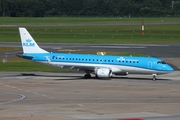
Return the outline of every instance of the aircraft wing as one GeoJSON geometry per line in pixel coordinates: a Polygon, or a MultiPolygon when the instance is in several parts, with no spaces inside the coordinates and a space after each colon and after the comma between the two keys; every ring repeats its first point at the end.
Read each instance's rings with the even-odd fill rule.
{"type": "Polygon", "coordinates": [[[45,56],[46,58],[46,60],[48,64],[62,68],[74,69],[75,70],[79,71],[83,71],[87,73],[92,73],[97,71],[95,70],[104,70],[112,72],[112,70],[119,71],[121,71],[119,68],[110,66],[111,65],[107,66],[99,64],[95,65],[97,64],[91,65],[93,64],[83,64],[69,63],[63,62],[65,63],[54,62],[50,60],[49,56],[45,56]]]}
{"type": "Polygon", "coordinates": [[[92,71],[90,72],[95,71],[93,70],[97,67],[93,66],[68,66],[70,65],[66,66],[65,65],[63,66],[58,66],[62,68],[75,69],[78,71],[92,71]]]}

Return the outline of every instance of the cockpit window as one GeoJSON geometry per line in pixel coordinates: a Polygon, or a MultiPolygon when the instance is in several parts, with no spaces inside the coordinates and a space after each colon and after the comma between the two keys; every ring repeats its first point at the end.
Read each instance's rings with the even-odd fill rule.
{"type": "Polygon", "coordinates": [[[163,61],[158,61],[157,64],[167,64],[163,61]]]}

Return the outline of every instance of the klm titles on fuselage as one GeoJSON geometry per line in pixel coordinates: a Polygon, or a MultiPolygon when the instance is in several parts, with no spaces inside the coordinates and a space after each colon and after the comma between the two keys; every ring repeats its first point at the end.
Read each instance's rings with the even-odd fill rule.
{"type": "Polygon", "coordinates": [[[33,47],[35,46],[35,43],[30,42],[33,41],[31,39],[27,39],[26,42],[21,43],[24,45],[22,46],[26,46],[33,47]]]}

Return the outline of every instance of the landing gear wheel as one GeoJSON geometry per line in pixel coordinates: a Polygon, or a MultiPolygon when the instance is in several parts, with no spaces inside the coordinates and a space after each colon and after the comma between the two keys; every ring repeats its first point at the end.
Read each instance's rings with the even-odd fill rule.
{"type": "Polygon", "coordinates": [[[154,75],[153,77],[153,81],[156,81],[156,77],[154,75]]]}
{"type": "Polygon", "coordinates": [[[157,74],[153,74],[153,79],[151,80],[156,81],[156,78],[157,74]]]}
{"type": "Polygon", "coordinates": [[[91,78],[91,75],[87,73],[87,74],[84,75],[84,78],[87,79],[91,78]]]}

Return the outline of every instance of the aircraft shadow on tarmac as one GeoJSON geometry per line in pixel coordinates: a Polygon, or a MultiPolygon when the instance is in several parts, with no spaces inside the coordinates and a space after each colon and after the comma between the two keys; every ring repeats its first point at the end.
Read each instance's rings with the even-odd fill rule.
{"type": "MultiPolygon", "coordinates": [[[[134,80],[138,80],[139,82],[139,80],[143,81],[148,80],[152,81],[152,78],[145,78],[131,77],[118,77],[118,79],[121,78],[121,79],[134,80]]],[[[156,78],[156,81],[171,81],[171,79],[160,78],[156,78]]],[[[115,79],[117,78],[112,78],[115,79]]]]}
{"type": "MultiPolygon", "coordinates": [[[[69,76],[65,75],[67,76],[55,75],[43,75],[31,73],[21,73],[20,75],[16,75],[16,76],[20,76],[35,77],[43,77],[52,78],[53,80],[84,80],[84,77],[82,76],[76,75],[78,76],[69,76]],[[59,76],[59,79],[58,78],[59,76]]],[[[91,79],[86,79],[89,80],[100,80],[109,81],[114,79],[115,80],[134,80],[141,81],[145,81],[149,80],[147,81],[152,81],[152,78],[148,78],[147,76],[147,78],[143,77],[144,78],[140,77],[142,78],[135,77],[121,76],[115,76],[117,77],[107,78],[103,78],[91,77],[91,79]]],[[[171,81],[171,79],[165,78],[158,78],[157,76],[157,81],[171,81]]]]}
{"type": "Polygon", "coordinates": [[[34,77],[43,77],[52,78],[52,80],[78,80],[85,79],[81,76],[68,76],[54,75],[47,75],[43,74],[45,75],[40,75],[32,73],[22,73],[19,75],[16,76],[21,76],[34,77]],[[56,79],[59,77],[61,79],[56,79]]]}

